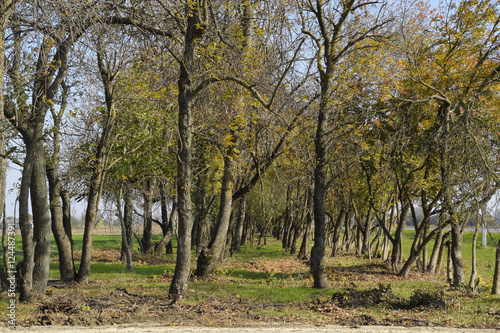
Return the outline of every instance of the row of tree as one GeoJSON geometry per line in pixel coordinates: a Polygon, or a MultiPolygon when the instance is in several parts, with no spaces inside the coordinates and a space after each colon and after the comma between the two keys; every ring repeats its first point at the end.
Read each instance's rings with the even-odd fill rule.
{"type": "MultiPolygon", "coordinates": [[[[325,246],[332,245],[332,254],[355,249],[359,254],[380,255],[390,260],[394,272],[406,277],[416,262],[422,270],[436,272],[447,245],[453,264],[452,284],[464,285],[465,277],[461,246],[466,222],[476,221],[498,189],[500,136],[499,91],[500,8],[496,0],[445,1],[436,9],[423,1],[320,0],[268,1],[195,0],[177,1],[32,1],[1,0],[0,36],[1,104],[8,125],[2,133],[0,179],[4,182],[7,159],[22,166],[23,173],[19,191],[19,221],[23,243],[23,259],[19,266],[20,300],[29,301],[33,293],[45,293],[49,270],[51,234],[58,246],[61,280],[87,282],[90,272],[93,230],[102,198],[115,202],[122,229],[122,255],[132,269],[133,215],[140,215],[144,220],[143,235],[135,235],[143,252],[172,251],[171,238],[177,220],[177,261],[169,293],[175,300],[186,295],[191,269],[191,247],[198,255],[195,275],[208,276],[228,253],[236,253],[246,240],[263,242],[269,233],[283,240],[283,248],[295,253],[297,240],[302,237],[299,256],[305,258],[311,236],[314,241],[309,260],[315,288],[326,288],[325,246]],[[70,202],[72,197],[87,201],[82,252],[79,269],[75,269],[71,235],[70,202]],[[416,232],[409,257],[402,263],[402,235],[410,217],[416,232]],[[160,224],[164,238],[155,244],[152,240],[152,223],[160,224]],[[161,208],[161,219],[153,219],[152,208],[158,202],[161,208]],[[429,257],[426,247],[433,239],[436,243],[429,257]],[[141,196],[141,213],[133,207],[141,196]],[[31,202],[33,229],[28,211],[31,202]]],[[[497,269],[494,292],[499,292],[497,269]]]]}

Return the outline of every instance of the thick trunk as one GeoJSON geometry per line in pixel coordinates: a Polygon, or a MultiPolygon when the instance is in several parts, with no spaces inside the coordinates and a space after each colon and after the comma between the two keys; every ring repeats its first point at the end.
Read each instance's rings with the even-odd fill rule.
{"type": "Polygon", "coordinates": [[[35,249],[33,276],[33,291],[37,293],[44,294],[46,290],[50,267],[51,224],[46,173],[45,152],[42,139],[42,133],[37,140],[35,146],[35,156],[32,174],[32,180],[30,185],[30,189],[33,217],[33,228],[35,249]]]}
{"type": "Polygon", "coordinates": [[[191,195],[192,181],[192,109],[193,89],[191,76],[193,72],[196,35],[200,32],[201,26],[199,9],[195,6],[192,8],[187,8],[189,12],[186,32],[184,43],[183,59],[180,65],[180,71],[178,83],[179,92],[178,95],[178,136],[177,181],[178,211],[177,256],[173,279],[169,288],[169,296],[176,300],[187,295],[188,281],[191,271],[190,265],[191,257],[191,236],[193,217],[191,195]]]}
{"type": "Polygon", "coordinates": [[[231,246],[231,255],[240,251],[241,247],[244,224],[245,220],[246,206],[246,195],[243,195],[241,199],[240,200],[238,212],[237,222],[236,224],[235,231],[233,239],[231,246]]]}
{"type": "Polygon", "coordinates": [[[235,174],[235,166],[234,143],[231,143],[227,155],[224,160],[224,171],[221,190],[219,211],[213,237],[212,238],[207,248],[204,249],[200,252],[197,263],[196,276],[204,277],[210,275],[213,271],[221,258],[222,252],[225,248],[227,234],[230,221],[232,206],[232,198],[235,174]]]}
{"type": "Polygon", "coordinates": [[[19,198],[19,224],[21,231],[22,240],[23,258],[19,265],[19,277],[20,283],[19,288],[20,294],[19,301],[30,302],[32,295],[34,259],[34,246],[29,209],[29,185],[31,180],[33,161],[33,149],[28,143],[26,146],[26,156],[24,161],[24,165],[22,173],[21,184],[19,198]]]}
{"type": "Polygon", "coordinates": [[[453,263],[453,285],[458,286],[463,285],[465,281],[465,277],[464,264],[462,256],[462,238],[461,225],[456,223],[452,224],[451,232],[452,236],[451,255],[453,263]]]}
{"type": "Polygon", "coordinates": [[[327,288],[327,280],[325,272],[325,257],[326,221],[325,207],[326,185],[326,156],[327,134],[327,107],[330,89],[329,85],[330,83],[328,78],[323,78],[322,99],[320,105],[316,132],[314,141],[315,147],[314,188],[314,193],[313,197],[314,203],[314,244],[311,252],[310,269],[312,273],[314,281],[314,288],[327,288]]]}
{"type": "MultiPolygon", "coordinates": [[[[3,215],[2,249],[3,249],[4,266],[0,266],[0,279],[2,290],[7,290],[9,284],[7,278],[7,273],[10,269],[8,267],[8,249],[7,242],[8,238],[7,233],[7,227],[5,211],[6,178],[7,174],[7,159],[5,145],[5,135],[3,131],[0,134],[0,219],[3,215]]],[[[4,38],[1,35],[0,38],[4,38]]]]}

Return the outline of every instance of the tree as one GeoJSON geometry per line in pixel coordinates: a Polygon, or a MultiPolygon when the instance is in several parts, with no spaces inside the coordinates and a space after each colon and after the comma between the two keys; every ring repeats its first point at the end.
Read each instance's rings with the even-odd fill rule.
{"type": "Polygon", "coordinates": [[[372,6],[380,3],[354,0],[331,2],[316,1],[301,2],[298,9],[301,13],[302,21],[302,33],[312,39],[320,82],[320,100],[314,144],[315,151],[314,190],[314,245],[312,250],[310,263],[313,276],[315,288],[327,288],[324,257],[325,253],[326,226],[325,203],[327,184],[327,162],[326,158],[329,139],[328,123],[334,114],[335,102],[331,99],[336,89],[335,77],[339,70],[343,59],[348,53],[355,52],[361,45],[364,40],[373,39],[388,21],[384,19],[381,12],[373,19],[370,14],[370,10],[378,10],[372,6]],[[363,15],[357,13],[364,10],[366,21],[362,23],[363,15]]]}

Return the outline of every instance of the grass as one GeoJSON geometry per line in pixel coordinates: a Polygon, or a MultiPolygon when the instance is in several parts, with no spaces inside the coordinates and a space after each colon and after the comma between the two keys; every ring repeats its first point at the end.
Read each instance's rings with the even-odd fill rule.
{"type": "MultiPolygon", "coordinates": [[[[330,284],[329,288],[321,290],[312,288],[313,281],[306,264],[282,250],[280,241],[268,239],[268,246],[243,246],[240,253],[221,264],[209,279],[193,279],[189,284],[189,298],[183,302],[186,306],[204,304],[210,299],[231,300],[251,304],[274,304],[274,307],[253,310],[265,317],[275,317],[298,318],[306,321],[320,318],[324,321],[331,317],[331,311],[349,311],[373,318],[379,323],[389,319],[396,323],[402,316],[407,319],[416,316],[434,324],[446,326],[495,327],[500,319],[500,297],[490,295],[495,249],[493,244],[485,248],[478,246],[478,270],[482,280],[478,294],[472,295],[466,288],[452,289],[448,288],[444,274],[433,276],[412,272],[409,278],[404,280],[389,272],[386,266],[377,259],[370,261],[364,258],[347,255],[326,259],[326,271],[330,284]],[[381,283],[391,285],[392,290],[397,297],[410,298],[418,288],[428,291],[443,290],[451,305],[445,310],[419,310],[413,311],[394,310],[386,306],[367,306],[360,309],[340,310],[331,304],[332,294],[352,289],[363,290],[375,288],[381,283]],[[276,304],[286,304],[282,307],[276,308],[276,304]]],[[[134,269],[131,273],[119,259],[121,240],[120,235],[95,235],[93,243],[93,262],[91,266],[90,283],[76,286],[77,291],[87,297],[107,295],[117,288],[124,288],[132,294],[163,298],[168,297],[168,289],[175,266],[175,254],[158,256],[140,254],[134,249],[134,269]]],[[[466,273],[470,274],[469,270],[471,254],[472,233],[466,233],[464,237],[463,255],[466,263],[466,273]]],[[[56,281],[59,277],[56,246],[53,241],[49,279],[56,281]]],[[[35,305],[19,304],[17,315],[20,320],[30,317],[37,311],[35,305]]],[[[78,258],[81,252],[82,235],[75,235],[74,240],[75,257],[78,258]]],[[[413,231],[405,231],[404,251],[410,250],[413,231]]],[[[5,308],[9,300],[4,293],[0,298],[0,307],[5,308]]],[[[48,295],[57,295],[64,291],[49,286],[48,295]]],[[[191,267],[195,268],[195,253],[191,267]]],[[[500,235],[494,234],[496,242],[500,235]]]]}

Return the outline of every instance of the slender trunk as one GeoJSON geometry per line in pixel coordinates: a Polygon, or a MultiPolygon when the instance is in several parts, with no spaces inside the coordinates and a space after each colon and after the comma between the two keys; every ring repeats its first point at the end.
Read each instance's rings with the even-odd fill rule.
{"type": "Polygon", "coordinates": [[[122,233],[122,238],[121,259],[119,260],[127,260],[127,253],[129,246],[131,252],[132,246],[132,229],[133,207],[133,197],[131,191],[132,191],[129,184],[125,184],[123,195],[124,203],[123,221],[125,232],[125,239],[122,233]]]}
{"type": "Polygon", "coordinates": [[[475,231],[473,237],[472,249],[471,268],[471,274],[469,282],[469,286],[475,293],[476,287],[477,269],[476,256],[477,258],[476,252],[477,238],[479,231],[479,223],[480,222],[476,221],[475,231]]]}
{"type": "Polygon", "coordinates": [[[405,203],[400,213],[393,244],[393,249],[391,257],[391,265],[394,273],[399,271],[399,266],[402,254],[402,244],[403,232],[405,228],[406,224],[406,220],[409,212],[410,206],[408,203],[405,203]]]}
{"type": "Polygon", "coordinates": [[[232,244],[231,245],[231,255],[240,251],[242,243],[243,227],[244,227],[246,208],[246,199],[247,197],[245,193],[240,200],[237,221],[235,231],[232,244]]]}
{"type": "Polygon", "coordinates": [[[309,239],[311,235],[312,225],[314,221],[313,214],[313,193],[311,188],[309,188],[307,193],[306,216],[306,225],[303,238],[299,252],[297,258],[301,259],[306,257],[308,252],[309,244],[309,239]]]}
{"type": "Polygon", "coordinates": [[[369,259],[371,259],[370,243],[370,239],[371,237],[373,220],[372,213],[372,209],[368,209],[368,211],[363,230],[363,242],[362,247],[361,254],[366,254],[366,252],[369,256],[369,259]]]}
{"type": "Polygon", "coordinates": [[[101,172],[97,172],[93,175],[93,179],[89,191],[87,207],[85,217],[85,223],[82,250],[82,256],[76,280],[87,284],[90,273],[90,268],[92,247],[93,231],[97,215],[103,176],[101,172]]]}
{"type": "Polygon", "coordinates": [[[291,201],[292,187],[292,183],[290,183],[287,188],[286,204],[285,211],[284,225],[283,229],[284,229],[283,233],[282,246],[285,251],[288,251],[290,247],[289,235],[291,231],[291,224],[292,226],[291,219],[292,219],[291,214],[291,201]]]}
{"type": "Polygon", "coordinates": [[[409,274],[410,270],[412,266],[419,257],[421,253],[426,247],[428,243],[440,229],[435,229],[430,233],[420,242],[421,235],[417,235],[417,236],[412,245],[409,256],[400,272],[399,271],[398,276],[403,276],[401,277],[407,278],[409,274]]]}
{"type": "Polygon", "coordinates": [[[436,238],[431,255],[428,266],[427,265],[427,270],[429,273],[434,275],[436,272],[438,257],[439,251],[441,247],[441,244],[443,239],[444,231],[441,229],[436,236],[436,238]]]}
{"type": "Polygon", "coordinates": [[[500,295],[500,239],[499,241],[496,248],[496,252],[495,267],[494,272],[492,289],[491,293],[495,295],[500,295]]]}
{"type": "Polygon", "coordinates": [[[164,189],[162,185],[160,188],[161,202],[162,229],[163,238],[155,247],[155,252],[159,254],[164,252],[168,253],[167,250],[167,245],[171,244],[171,240],[173,232],[173,226],[174,222],[177,212],[177,203],[174,195],[172,202],[172,207],[169,215],[167,207],[168,203],[166,194],[164,189]]]}
{"type": "Polygon", "coordinates": [[[439,249],[438,257],[435,274],[439,274],[441,272],[443,260],[444,258],[444,251],[446,247],[447,249],[448,243],[447,239],[449,236],[450,232],[448,231],[443,235],[440,248],[439,249]]]}
{"type": "Polygon", "coordinates": [[[47,175],[49,186],[49,193],[51,205],[50,205],[52,229],[58,250],[59,258],[59,269],[62,282],[63,281],[73,281],[75,277],[75,269],[73,260],[72,243],[65,230],[63,218],[63,210],[61,196],[60,184],[56,169],[49,167],[47,171],[47,175]]]}
{"type": "Polygon", "coordinates": [[[117,197],[116,203],[121,229],[122,245],[125,247],[122,249],[125,253],[126,261],[126,266],[127,270],[132,271],[133,267],[131,249],[131,245],[127,239],[126,228],[124,220],[124,216],[122,210],[123,187],[120,187],[117,197]]]}
{"type": "Polygon", "coordinates": [[[452,253],[452,248],[451,241],[447,241],[446,244],[448,256],[447,254],[447,281],[449,285],[452,285],[453,281],[453,271],[452,273],[453,266],[452,253]]]}
{"type": "Polygon", "coordinates": [[[332,249],[331,256],[334,257],[338,254],[337,253],[339,246],[339,241],[343,222],[348,223],[346,222],[349,218],[349,214],[344,212],[344,208],[342,208],[337,218],[334,228],[332,240],[332,249]],[[345,217],[345,222],[344,219],[344,215],[345,217]]]}
{"type": "Polygon", "coordinates": [[[144,219],[144,223],[142,243],[142,250],[144,253],[148,253],[152,252],[153,248],[152,233],[152,217],[153,195],[153,179],[148,179],[146,183],[146,188],[143,193],[144,203],[143,209],[144,219]]]}
{"type": "Polygon", "coordinates": [[[75,267],[74,263],[73,248],[72,228],[71,213],[71,205],[69,192],[63,189],[60,193],[62,202],[63,220],[63,226],[66,234],[70,241],[71,246],[71,250],[73,261],[73,267],[75,267]]]}
{"type": "Polygon", "coordinates": [[[105,178],[105,173],[108,155],[107,149],[113,127],[115,123],[116,113],[114,105],[113,84],[112,80],[114,76],[104,62],[100,49],[97,53],[97,60],[104,88],[106,104],[106,118],[97,147],[94,164],[91,171],[87,208],[85,218],[85,226],[83,240],[81,261],[77,276],[77,281],[85,283],[88,282],[90,271],[93,231],[96,220],[99,204],[105,178]]]}
{"type": "Polygon", "coordinates": [[[232,198],[235,174],[235,165],[234,142],[231,142],[227,154],[224,160],[224,171],[221,191],[219,211],[213,237],[212,238],[207,248],[204,249],[200,252],[197,263],[196,276],[204,277],[210,275],[213,271],[221,258],[222,252],[225,248],[226,239],[231,216],[232,204],[232,198]]]}
{"type": "Polygon", "coordinates": [[[299,226],[295,226],[290,232],[292,236],[291,244],[290,245],[290,254],[295,254],[296,252],[296,245],[298,238],[300,235],[300,228],[299,226]],[[293,229],[293,234],[292,232],[293,229]]]}

